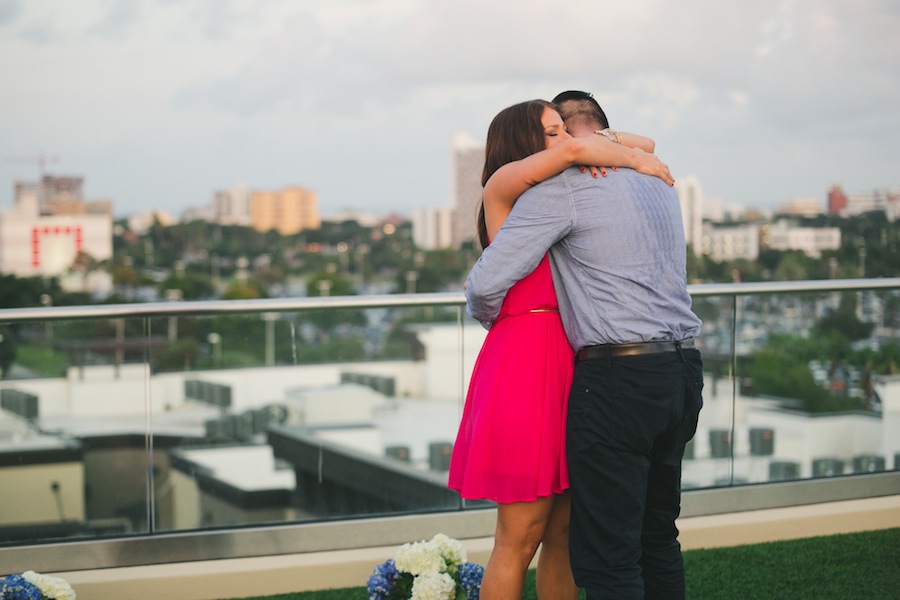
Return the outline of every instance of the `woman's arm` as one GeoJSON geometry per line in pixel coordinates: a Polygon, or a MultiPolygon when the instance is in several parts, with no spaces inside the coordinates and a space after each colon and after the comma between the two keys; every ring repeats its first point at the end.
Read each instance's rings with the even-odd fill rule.
{"type": "Polygon", "coordinates": [[[594,135],[562,141],[552,147],[515,162],[509,163],[497,170],[486,183],[484,190],[484,208],[488,237],[493,239],[518,197],[532,186],[557,174],[574,165],[590,165],[631,168],[645,174],[658,176],[671,186],[674,182],[667,166],[656,156],[638,147],[632,148],[625,143],[649,143],[653,148],[653,140],[634,134],[622,134],[622,144],[612,142],[604,136],[594,135]]]}
{"type": "Polygon", "coordinates": [[[641,135],[628,132],[618,132],[622,145],[632,148],[638,148],[648,153],[654,153],[655,147],[655,141],[652,139],[641,135]]]}
{"type": "Polygon", "coordinates": [[[600,130],[595,130],[593,133],[607,138],[609,141],[627,146],[633,148],[637,148],[649,153],[653,153],[655,149],[655,142],[653,139],[637,134],[619,131],[607,128],[600,130]]]}

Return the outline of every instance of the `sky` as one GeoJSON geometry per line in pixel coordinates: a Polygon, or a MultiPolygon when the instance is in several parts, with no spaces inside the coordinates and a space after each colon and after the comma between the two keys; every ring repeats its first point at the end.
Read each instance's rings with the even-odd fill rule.
{"type": "Polygon", "coordinates": [[[267,191],[297,185],[316,190],[321,214],[352,210],[409,214],[417,207],[452,205],[452,139],[461,132],[482,143],[491,118],[505,106],[574,88],[594,92],[615,128],[650,135],[675,178],[696,176],[705,195],[747,207],[772,208],[797,197],[823,201],[835,182],[851,193],[900,186],[900,2],[893,0],[759,0],[752,2],[571,0],[565,3],[523,0],[0,0],[0,210],[12,206],[14,180],[37,181],[43,155],[45,174],[83,176],[87,199],[112,199],[117,217],[158,208],[173,215],[211,203],[213,192],[240,184],[267,191]]]}

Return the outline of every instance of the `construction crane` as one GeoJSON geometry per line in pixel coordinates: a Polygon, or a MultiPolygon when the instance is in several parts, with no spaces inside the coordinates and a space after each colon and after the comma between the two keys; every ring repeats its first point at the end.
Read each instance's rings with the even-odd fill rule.
{"type": "Polygon", "coordinates": [[[44,152],[40,151],[37,156],[23,157],[11,157],[4,159],[4,162],[25,162],[37,164],[39,173],[39,181],[43,181],[46,165],[58,162],[58,157],[50,156],[46,156],[44,152]]]}

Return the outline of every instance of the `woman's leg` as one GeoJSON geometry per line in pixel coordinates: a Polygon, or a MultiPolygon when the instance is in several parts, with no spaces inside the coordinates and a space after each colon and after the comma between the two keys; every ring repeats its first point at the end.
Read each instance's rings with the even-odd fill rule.
{"type": "Polygon", "coordinates": [[[493,549],[482,580],[479,597],[483,600],[520,600],[523,590],[525,573],[544,535],[553,505],[553,498],[540,498],[533,502],[523,502],[498,505],[498,516],[493,549]]]}
{"type": "Polygon", "coordinates": [[[569,534],[570,495],[565,491],[562,495],[552,496],[553,505],[541,547],[541,552],[538,560],[536,584],[538,598],[542,600],[575,600],[578,595],[578,589],[575,584],[569,560],[569,534]]]}

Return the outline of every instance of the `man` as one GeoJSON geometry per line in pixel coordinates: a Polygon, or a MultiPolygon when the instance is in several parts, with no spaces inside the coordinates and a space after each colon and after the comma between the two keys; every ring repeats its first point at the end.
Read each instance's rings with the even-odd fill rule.
{"type": "MultiPolygon", "coordinates": [[[[573,168],[535,186],[521,196],[499,232],[473,268],[466,282],[468,314],[490,327],[510,286],[533,269],[549,248],[561,314],[569,340],[577,350],[576,367],[568,407],[567,450],[572,500],[570,534],[571,560],[576,583],[586,590],[588,599],[684,598],[684,569],[675,521],[680,511],[681,466],[685,445],[695,432],[701,404],[702,361],[692,342],[701,329],[686,288],[685,243],[677,195],[662,180],[624,168],[595,179],[573,168]]],[[[560,112],[573,136],[590,135],[605,125],[596,102],[588,93],[568,92],[559,96],[560,112]],[[578,121],[583,112],[593,113],[593,120],[578,121]]]]}
{"type": "Polygon", "coordinates": [[[567,127],[569,133],[575,137],[582,137],[596,131],[608,130],[609,125],[607,117],[597,101],[593,98],[592,94],[579,91],[566,91],[557,95],[552,101],[556,106],[567,127]],[[573,130],[581,132],[581,135],[576,135],[573,130]]]}

